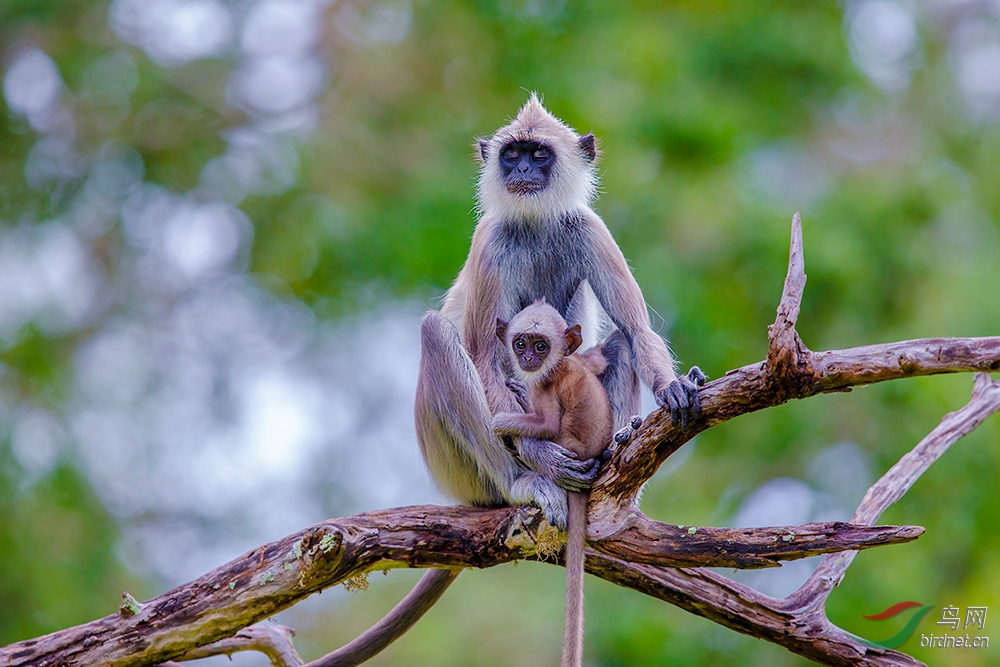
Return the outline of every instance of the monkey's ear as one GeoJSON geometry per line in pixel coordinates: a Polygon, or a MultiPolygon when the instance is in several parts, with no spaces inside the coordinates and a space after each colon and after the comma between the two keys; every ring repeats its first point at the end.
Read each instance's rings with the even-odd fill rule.
{"type": "Polygon", "coordinates": [[[506,342],[506,334],[508,327],[508,323],[500,318],[497,318],[496,327],[496,334],[498,338],[502,341],[506,342]]]}
{"type": "Polygon", "coordinates": [[[488,155],[489,141],[481,138],[477,140],[478,156],[482,164],[485,165],[488,160],[488,155]]]}
{"type": "Polygon", "coordinates": [[[566,356],[570,355],[580,347],[583,342],[580,323],[566,329],[565,333],[566,345],[566,356]]]}
{"type": "Polygon", "coordinates": [[[595,137],[592,132],[582,136],[579,140],[579,144],[582,151],[588,162],[593,162],[597,156],[597,151],[595,137]]]}

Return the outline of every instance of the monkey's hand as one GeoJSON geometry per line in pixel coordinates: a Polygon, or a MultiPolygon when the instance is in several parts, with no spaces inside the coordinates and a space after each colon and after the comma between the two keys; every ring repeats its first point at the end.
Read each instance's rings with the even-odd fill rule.
{"type": "Polygon", "coordinates": [[[530,411],[529,402],[529,394],[527,386],[522,382],[514,378],[508,378],[505,383],[508,389],[510,390],[521,409],[526,413],[530,411]]]}
{"type": "Polygon", "coordinates": [[[574,453],[550,441],[521,437],[516,440],[519,458],[532,469],[544,475],[566,490],[580,492],[589,490],[599,473],[600,463],[596,458],[580,462],[574,453]]]}
{"type": "Polygon", "coordinates": [[[670,412],[672,425],[676,426],[679,424],[682,430],[687,431],[689,420],[698,418],[701,413],[701,408],[697,389],[704,384],[707,378],[703,372],[696,366],[692,366],[687,374],[680,377],[654,393],[656,399],[659,405],[670,412]]]}

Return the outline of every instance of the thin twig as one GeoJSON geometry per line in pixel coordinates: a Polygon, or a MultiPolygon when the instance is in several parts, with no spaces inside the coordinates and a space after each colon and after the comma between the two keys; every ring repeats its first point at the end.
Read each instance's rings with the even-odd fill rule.
{"type": "Polygon", "coordinates": [[[799,337],[795,329],[807,278],[804,272],[804,260],[801,219],[798,212],[792,218],[790,249],[788,267],[782,293],[774,323],[768,327],[769,348],[766,361],[771,374],[778,386],[790,385],[789,390],[803,378],[811,374],[808,369],[809,351],[799,337]]]}
{"type": "Polygon", "coordinates": [[[1000,336],[979,338],[931,338],[823,352],[811,352],[802,342],[795,329],[805,285],[801,219],[797,213],[792,221],[788,270],[775,321],[769,328],[769,348],[766,360],[731,371],[702,387],[699,392],[703,416],[692,421],[685,432],[673,424],[663,409],[655,411],[626,445],[619,448],[592,489],[591,528],[595,535],[608,537],[625,525],[629,516],[638,511],[638,492],[668,457],[697,434],[717,424],[745,414],[823,393],[848,391],[853,387],[902,378],[943,373],[1000,370],[1000,336]]]}
{"type": "Polygon", "coordinates": [[[300,667],[303,663],[292,642],[295,632],[291,628],[281,625],[264,625],[258,624],[243,629],[231,637],[195,649],[178,658],[178,661],[188,661],[220,655],[230,656],[234,653],[244,651],[254,651],[262,653],[269,659],[273,667],[300,667]]]}

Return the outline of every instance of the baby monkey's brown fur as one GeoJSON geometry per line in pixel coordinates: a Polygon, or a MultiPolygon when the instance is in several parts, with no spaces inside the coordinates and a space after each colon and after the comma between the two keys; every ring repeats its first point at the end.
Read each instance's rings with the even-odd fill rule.
{"type": "MultiPolygon", "coordinates": [[[[496,434],[529,437],[550,440],[571,451],[581,460],[600,458],[612,442],[614,423],[610,402],[598,375],[605,370],[607,363],[599,347],[574,355],[582,341],[580,324],[569,327],[559,313],[542,299],[522,310],[508,323],[497,319],[497,334],[510,354],[516,375],[526,391],[512,383],[526,413],[497,413],[491,424],[496,434]]],[[[585,538],[589,492],[569,492],[568,530],[566,548],[566,604],[562,667],[582,666],[583,648],[583,591],[585,538]]]]}

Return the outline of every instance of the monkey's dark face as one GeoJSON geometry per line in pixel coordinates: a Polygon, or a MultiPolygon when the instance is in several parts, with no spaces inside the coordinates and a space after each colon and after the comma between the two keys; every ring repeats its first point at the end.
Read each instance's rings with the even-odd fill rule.
{"type": "Polygon", "coordinates": [[[542,369],[551,351],[551,346],[547,337],[535,334],[522,333],[515,336],[512,340],[511,345],[521,370],[526,373],[533,373],[542,369]]]}
{"type": "Polygon", "coordinates": [[[543,190],[548,184],[551,170],[555,162],[555,156],[550,147],[535,141],[513,141],[504,146],[499,155],[499,164],[506,188],[510,193],[520,195],[530,195],[543,190]]]}

